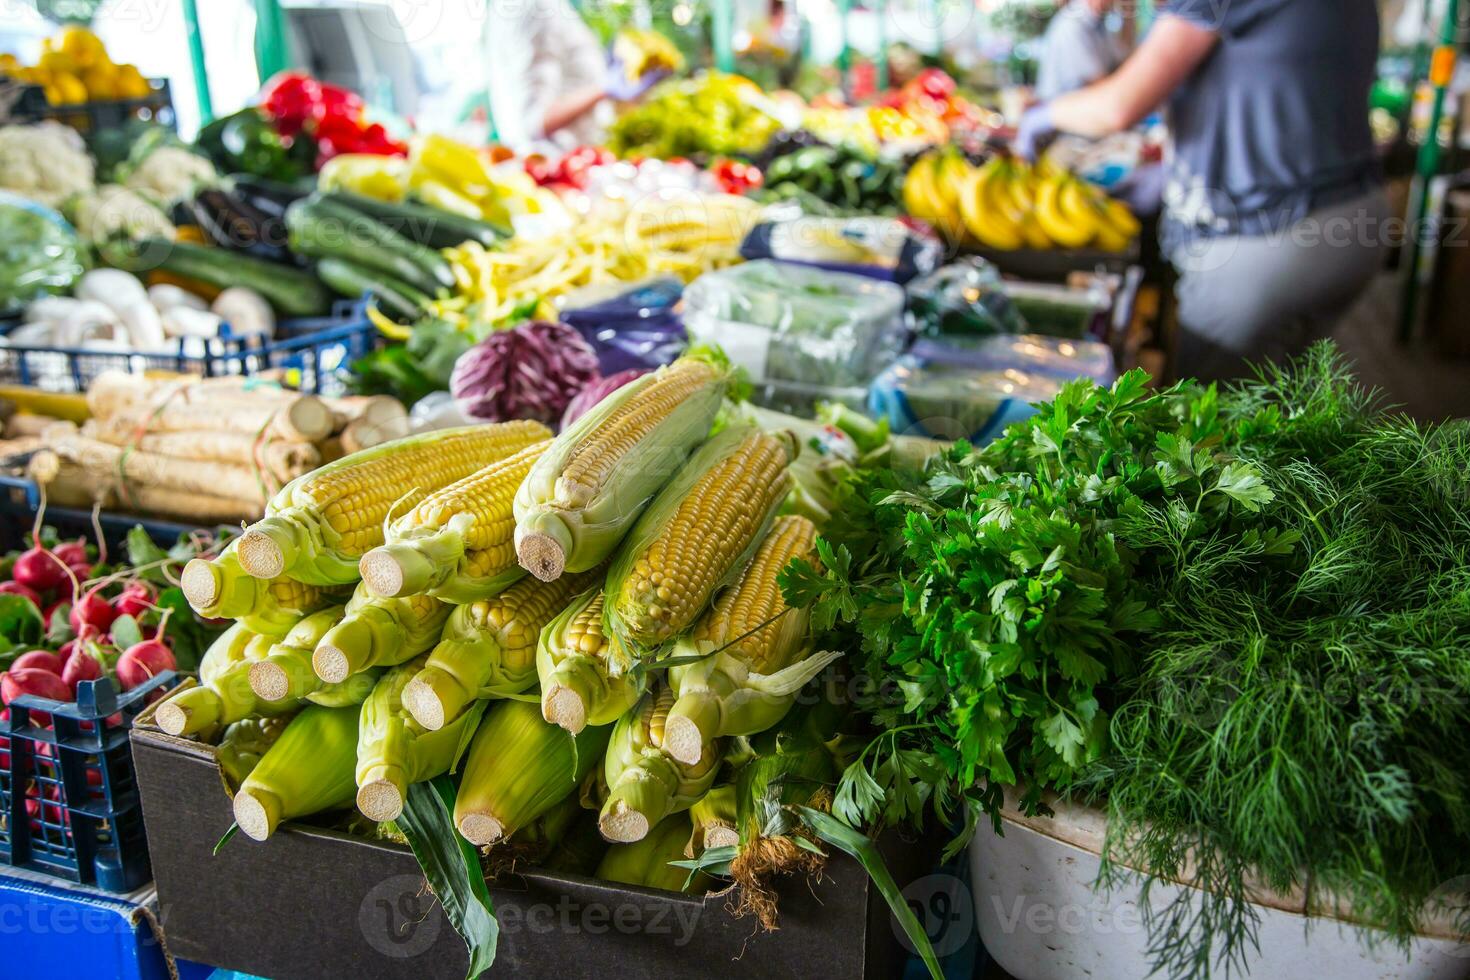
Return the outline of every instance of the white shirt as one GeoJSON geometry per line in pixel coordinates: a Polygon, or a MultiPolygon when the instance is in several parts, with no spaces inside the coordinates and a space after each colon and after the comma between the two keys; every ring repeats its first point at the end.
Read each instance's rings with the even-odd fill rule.
{"type": "Polygon", "coordinates": [[[1079,0],[1072,0],[1051,18],[1041,43],[1036,94],[1039,99],[1048,101],[1067,92],[1082,88],[1110,74],[1121,65],[1125,57],[1122,45],[1108,30],[1103,17],[1079,0]]]}
{"type": "MultiPolygon", "coordinates": [[[[489,0],[483,38],[485,69],[490,109],[500,142],[521,153],[546,136],[544,123],[547,110],[566,95],[605,82],[607,57],[599,41],[567,0],[489,0]]],[[[604,103],[553,134],[557,142],[569,145],[597,144],[602,141],[604,103]]]]}

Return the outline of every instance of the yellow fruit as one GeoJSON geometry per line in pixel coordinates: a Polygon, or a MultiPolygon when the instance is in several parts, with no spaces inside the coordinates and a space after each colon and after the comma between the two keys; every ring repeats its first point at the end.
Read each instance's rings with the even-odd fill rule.
{"type": "Polygon", "coordinates": [[[88,99],[88,92],[86,87],[76,75],[68,72],[57,72],[54,77],[53,84],[59,95],[62,104],[74,104],[85,103],[88,99]]]}
{"type": "Polygon", "coordinates": [[[104,101],[118,98],[116,71],[110,64],[96,64],[84,71],[80,78],[90,99],[94,101],[104,101]]]}
{"type": "Polygon", "coordinates": [[[930,206],[930,188],[927,184],[931,179],[932,158],[926,155],[915,161],[906,175],[902,188],[902,197],[905,210],[912,216],[924,221],[932,223],[935,217],[930,206]]]}
{"type": "Polygon", "coordinates": [[[1116,199],[1108,199],[1102,204],[1104,221],[1126,238],[1131,239],[1137,236],[1141,231],[1141,223],[1124,202],[1116,199]]]}
{"type": "Polygon", "coordinates": [[[43,93],[49,105],[60,105],[65,104],[65,99],[63,94],[56,86],[47,84],[43,86],[43,93]]]}
{"type": "Polygon", "coordinates": [[[117,73],[115,82],[117,97],[123,99],[139,99],[148,97],[152,91],[152,87],[136,66],[129,64],[117,66],[117,73]]]}
{"type": "Polygon", "coordinates": [[[1078,235],[1085,235],[1089,242],[1096,238],[1102,224],[1099,211],[1088,192],[1089,188],[1076,178],[1069,178],[1063,185],[1059,193],[1059,203],[1062,211],[1068,220],[1077,230],[1078,235]]]}
{"type": "Polygon", "coordinates": [[[78,67],[73,59],[65,53],[57,50],[44,50],[37,66],[55,73],[71,73],[78,67]]]}
{"type": "Polygon", "coordinates": [[[1019,249],[1025,244],[1019,223],[995,206],[994,182],[1003,174],[996,159],[970,173],[959,196],[959,205],[965,228],[982,244],[995,250],[1010,251],[1019,249]]]}
{"type": "Polygon", "coordinates": [[[1082,248],[1091,242],[1096,233],[1096,222],[1079,224],[1078,217],[1063,207],[1063,198],[1071,179],[1065,176],[1056,175],[1045,179],[1038,185],[1035,214],[1041,227],[1058,246],[1071,249],[1082,248]]]}
{"type": "Polygon", "coordinates": [[[79,25],[71,25],[64,29],[60,36],[59,50],[73,61],[77,67],[84,68],[92,66],[106,60],[106,51],[100,39],[88,29],[79,25]]]}

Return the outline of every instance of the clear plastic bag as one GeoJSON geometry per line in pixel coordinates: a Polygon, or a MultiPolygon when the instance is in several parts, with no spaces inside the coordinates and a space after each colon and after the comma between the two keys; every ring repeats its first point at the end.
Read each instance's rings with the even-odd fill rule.
{"type": "Polygon", "coordinates": [[[1104,345],[1031,336],[995,337],[982,349],[960,349],[922,341],[878,378],[869,389],[868,412],[878,418],[887,418],[893,433],[949,440],[966,439],[979,446],[999,436],[1006,426],[1035,414],[1035,403],[1052,399],[1068,380],[1087,376],[1103,384],[1110,383],[1115,374],[1111,350],[1104,345]]]}
{"type": "Polygon", "coordinates": [[[908,337],[902,314],[904,293],[897,285],[852,275],[765,260],[759,260],[701,276],[685,292],[684,324],[691,340],[719,344],[735,364],[745,370],[756,384],[768,381],[839,387],[864,386],[899,355],[908,337]]]}
{"type": "Polygon", "coordinates": [[[1029,326],[1009,294],[996,267],[982,258],[972,257],[945,266],[908,285],[909,308],[922,335],[929,336],[988,336],[998,334],[1020,334],[1029,332],[1029,326]]]}

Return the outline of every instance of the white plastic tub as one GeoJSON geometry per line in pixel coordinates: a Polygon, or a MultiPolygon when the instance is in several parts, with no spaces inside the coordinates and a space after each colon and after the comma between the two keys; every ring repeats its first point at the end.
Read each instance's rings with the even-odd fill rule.
{"type": "MultiPolygon", "coordinates": [[[[986,948],[997,963],[1018,980],[1140,980],[1149,974],[1146,931],[1142,923],[1138,887],[1120,887],[1108,892],[1094,892],[1091,886],[1098,874],[1105,819],[1100,811],[1058,805],[1054,819],[1026,818],[1008,806],[1003,816],[1004,836],[996,835],[989,822],[983,819],[970,848],[978,927],[986,948]]],[[[1433,924],[1429,934],[1415,940],[1407,958],[1397,946],[1382,943],[1370,949],[1361,939],[1362,928],[1330,918],[1313,918],[1309,932],[1302,897],[1264,893],[1260,900],[1259,951],[1249,963],[1252,977],[1321,980],[1459,980],[1470,977],[1470,944],[1456,941],[1449,920],[1433,924]]],[[[1178,893],[1157,885],[1150,898],[1157,909],[1178,893]]]]}

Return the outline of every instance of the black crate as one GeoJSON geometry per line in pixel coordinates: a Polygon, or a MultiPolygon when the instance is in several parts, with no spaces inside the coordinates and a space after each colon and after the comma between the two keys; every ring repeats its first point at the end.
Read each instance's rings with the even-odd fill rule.
{"type": "Polygon", "coordinates": [[[60,122],[88,136],[103,130],[121,127],[133,119],[153,121],[171,128],[176,128],[176,117],[169,82],[165,79],[152,79],[149,83],[152,90],[147,96],[136,99],[98,101],[53,106],[46,100],[42,86],[26,85],[11,110],[10,121],[17,123],[32,123],[50,120],[60,122]]]}

